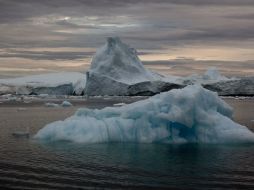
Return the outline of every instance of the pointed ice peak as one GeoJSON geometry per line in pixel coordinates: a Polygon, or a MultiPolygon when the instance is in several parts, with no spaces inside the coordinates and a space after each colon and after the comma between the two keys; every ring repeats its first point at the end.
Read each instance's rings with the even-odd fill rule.
{"type": "Polygon", "coordinates": [[[119,37],[109,37],[108,36],[107,41],[108,46],[114,46],[116,44],[122,43],[119,37]]]}
{"type": "Polygon", "coordinates": [[[138,59],[137,55],[137,51],[133,48],[132,48],[128,45],[122,42],[120,38],[118,37],[108,37],[107,40],[106,47],[108,48],[108,52],[112,51],[113,48],[115,53],[115,51],[121,51],[122,53],[126,53],[130,55],[131,56],[135,57],[135,59],[138,59]]]}
{"type": "Polygon", "coordinates": [[[121,41],[119,37],[109,37],[105,45],[98,49],[92,60],[90,71],[91,73],[95,73],[105,77],[105,76],[115,80],[127,83],[141,82],[144,81],[157,80],[158,76],[145,68],[138,57],[136,49],[130,47],[126,44],[121,41]]]}

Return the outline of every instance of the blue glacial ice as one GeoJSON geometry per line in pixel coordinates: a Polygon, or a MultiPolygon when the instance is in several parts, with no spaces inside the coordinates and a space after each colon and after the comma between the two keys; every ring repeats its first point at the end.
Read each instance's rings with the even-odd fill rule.
{"type": "Polygon", "coordinates": [[[181,89],[177,89],[159,94],[148,99],[119,107],[108,107],[100,110],[96,109],[88,109],[84,108],[79,110],[72,116],[63,121],[57,121],[50,124],[39,130],[34,138],[45,141],[68,141],[82,143],[128,142],[143,143],[228,143],[254,143],[254,134],[246,127],[234,122],[231,118],[233,112],[231,107],[213,92],[205,89],[197,85],[192,85],[181,89]]]}

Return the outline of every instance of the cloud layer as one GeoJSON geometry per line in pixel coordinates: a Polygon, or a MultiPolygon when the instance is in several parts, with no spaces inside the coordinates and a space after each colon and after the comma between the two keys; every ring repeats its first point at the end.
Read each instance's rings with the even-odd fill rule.
{"type": "MultiPolygon", "coordinates": [[[[141,57],[144,61],[148,61],[176,59],[180,57],[191,57],[192,59],[203,60],[242,61],[243,65],[249,60],[254,60],[254,24],[253,20],[254,16],[254,0],[248,0],[155,0],[141,0],[137,2],[136,0],[101,0],[97,1],[91,0],[46,0],[42,1],[36,0],[0,0],[0,71],[2,65],[8,60],[16,59],[33,61],[38,68],[42,66],[37,60],[43,60],[50,66],[50,61],[55,62],[68,61],[83,60],[85,64],[89,63],[89,60],[97,47],[104,43],[106,37],[111,36],[120,36],[126,42],[140,51],[141,57]],[[61,50],[66,47],[65,51],[61,50]]],[[[22,68],[23,60],[18,67],[22,68]]],[[[18,64],[17,60],[14,64],[18,64]]]]}

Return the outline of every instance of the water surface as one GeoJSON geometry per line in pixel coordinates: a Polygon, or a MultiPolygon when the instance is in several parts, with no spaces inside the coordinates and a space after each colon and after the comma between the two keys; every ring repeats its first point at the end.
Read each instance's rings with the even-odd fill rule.
{"type": "MultiPolygon", "coordinates": [[[[47,108],[42,105],[24,106],[27,109],[19,109],[20,105],[6,105],[0,107],[0,189],[92,189],[96,188],[100,189],[254,189],[254,145],[249,144],[235,145],[206,145],[190,144],[178,145],[156,144],[136,144],[126,143],[92,144],[88,145],[65,142],[45,143],[40,143],[31,139],[19,138],[14,138],[11,133],[19,129],[24,129],[29,125],[31,134],[34,134],[42,127],[46,124],[53,121],[63,119],[73,114],[78,107],[78,105],[71,108],[47,108]]],[[[235,118],[241,122],[249,123],[249,128],[253,128],[250,119],[253,114],[252,101],[249,102],[237,100],[228,101],[237,108],[235,118]]],[[[92,105],[96,107],[96,103],[92,105]]]]}

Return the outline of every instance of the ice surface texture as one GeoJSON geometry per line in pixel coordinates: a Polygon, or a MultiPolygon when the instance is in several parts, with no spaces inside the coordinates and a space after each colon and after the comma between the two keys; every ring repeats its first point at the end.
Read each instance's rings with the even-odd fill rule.
{"type": "Polygon", "coordinates": [[[153,73],[145,68],[139,59],[137,53],[135,49],[130,47],[126,44],[121,41],[118,37],[109,37],[105,45],[98,49],[92,60],[91,67],[89,72],[92,74],[96,73],[101,76],[105,76],[114,80],[125,83],[131,84],[139,82],[154,80],[158,80],[162,78],[157,74],[153,73]]]}
{"type": "Polygon", "coordinates": [[[48,141],[68,141],[84,143],[126,142],[147,143],[183,143],[187,142],[206,143],[241,143],[254,142],[254,134],[245,127],[238,124],[231,120],[232,112],[231,107],[218,97],[216,93],[207,90],[199,86],[194,85],[164,93],[154,96],[148,99],[120,107],[108,107],[101,110],[85,109],[80,109],[72,116],[64,121],[59,121],[49,124],[38,132],[34,137],[38,139],[48,141]]]}
{"type": "Polygon", "coordinates": [[[149,70],[145,68],[138,57],[137,53],[135,49],[130,47],[126,44],[122,42],[119,38],[115,37],[109,37],[105,45],[98,49],[92,60],[91,66],[87,74],[87,79],[85,93],[90,96],[105,95],[118,95],[122,96],[131,95],[151,95],[156,94],[162,91],[167,91],[177,87],[178,88],[182,86],[175,81],[179,78],[177,77],[169,76],[165,77],[149,70]]]}

